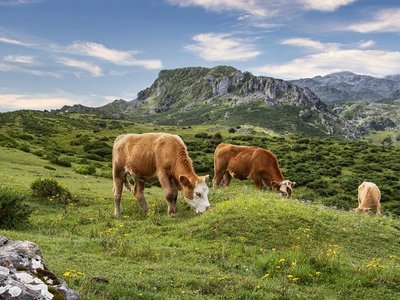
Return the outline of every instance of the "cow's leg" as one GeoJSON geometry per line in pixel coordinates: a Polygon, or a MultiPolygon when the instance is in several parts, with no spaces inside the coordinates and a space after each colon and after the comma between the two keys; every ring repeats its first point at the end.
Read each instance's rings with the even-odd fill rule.
{"type": "Polygon", "coordinates": [[[138,202],[145,213],[149,212],[148,211],[148,207],[144,194],[145,182],[136,178],[135,179],[135,183],[134,190],[133,192],[138,202]]]}
{"type": "Polygon", "coordinates": [[[221,185],[222,180],[223,182],[223,174],[225,174],[221,171],[215,171],[215,174],[213,180],[213,187],[216,188],[220,187],[221,185]]]}
{"type": "Polygon", "coordinates": [[[230,173],[228,172],[226,172],[223,177],[223,185],[224,187],[228,187],[230,184],[232,177],[230,173]]]}
{"type": "Polygon", "coordinates": [[[256,185],[256,189],[260,191],[262,191],[264,188],[264,183],[262,177],[263,176],[258,176],[254,174],[251,174],[250,177],[255,184],[256,185]]]}
{"type": "Polygon", "coordinates": [[[376,215],[381,216],[381,207],[380,203],[376,205],[376,215]]]}
{"type": "Polygon", "coordinates": [[[115,170],[113,170],[113,186],[114,202],[115,206],[114,211],[114,215],[116,218],[120,218],[121,212],[120,204],[121,202],[122,193],[124,181],[124,173],[122,172],[118,172],[115,170]]]}
{"type": "Polygon", "coordinates": [[[171,184],[171,181],[169,177],[165,175],[159,175],[159,181],[164,191],[164,192],[168,207],[168,215],[174,215],[176,212],[177,193],[178,194],[175,184],[171,184]]]}
{"type": "Polygon", "coordinates": [[[224,175],[227,171],[227,164],[223,163],[223,161],[216,162],[216,159],[214,159],[214,174],[213,183],[213,187],[216,188],[220,187],[223,180],[224,175]]]}

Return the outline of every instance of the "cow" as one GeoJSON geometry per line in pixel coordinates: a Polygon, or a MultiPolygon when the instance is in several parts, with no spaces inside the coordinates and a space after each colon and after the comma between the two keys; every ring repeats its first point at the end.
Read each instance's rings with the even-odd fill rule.
{"type": "Polygon", "coordinates": [[[213,185],[216,189],[222,185],[228,187],[233,176],[239,180],[250,179],[255,183],[257,189],[261,190],[267,186],[271,187],[273,191],[277,192],[286,197],[290,196],[295,183],[284,179],[278,164],[276,156],[269,150],[253,146],[241,146],[224,143],[220,143],[215,150],[214,155],[214,172],[213,185]]]}
{"type": "Polygon", "coordinates": [[[148,206],[144,195],[145,183],[157,179],[163,189],[168,207],[168,215],[174,215],[176,212],[176,207],[178,190],[182,190],[185,200],[197,213],[201,213],[210,207],[208,196],[209,189],[206,183],[208,176],[198,176],[194,171],[191,160],[188,154],[187,149],[183,141],[179,136],[165,133],[146,133],[144,134],[127,134],[118,136],[114,143],[112,153],[113,190],[115,206],[114,215],[118,218],[121,216],[120,207],[123,185],[134,195],[145,213],[148,213],[148,206]],[[129,182],[127,176],[129,173],[134,179],[134,187],[129,182]]]}
{"type": "Polygon", "coordinates": [[[354,209],[354,211],[359,212],[368,212],[372,209],[375,210],[377,215],[381,215],[381,207],[380,203],[381,197],[381,193],[378,187],[375,183],[365,181],[359,185],[358,190],[358,201],[359,205],[358,207],[354,209]]]}

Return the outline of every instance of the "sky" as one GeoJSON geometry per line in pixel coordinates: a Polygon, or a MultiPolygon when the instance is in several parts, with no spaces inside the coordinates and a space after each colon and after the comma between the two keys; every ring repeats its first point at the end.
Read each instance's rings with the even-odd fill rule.
{"type": "Polygon", "coordinates": [[[0,0],[0,112],[24,109],[55,109],[67,105],[80,104],[97,107],[117,99],[134,100],[139,91],[152,85],[160,70],[192,66],[213,67],[219,65],[229,65],[252,74],[291,80],[344,71],[381,77],[400,73],[400,0],[118,0],[0,0]]]}

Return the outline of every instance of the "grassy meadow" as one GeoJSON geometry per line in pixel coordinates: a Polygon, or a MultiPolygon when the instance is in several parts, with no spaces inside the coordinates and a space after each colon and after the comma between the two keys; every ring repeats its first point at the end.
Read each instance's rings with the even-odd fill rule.
{"type": "Polygon", "coordinates": [[[248,126],[227,127],[207,126],[165,127],[79,115],[59,116],[33,112],[0,113],[0,169],[1,189],[9,189],[24,196],[25,202],[33,208],[29,222],[13,229],[0,229],[0,234],[16,240],[30,240],[38,244],[49,268],[80,293],[82,299],[397,299],[400,295],[400,230],[398,189],[399,185],[400,159],[398,149],[365,143],[278,135],[262,129],[248,126]],[[223,140],[243,144],[252,144],[267,147],[277,154],[285,176],[298,184],[291,199],[284,199],[269,191],[257,192],[251,183],[233,180],[231,187],[210,191],[209,198],[213,208],[201,216],[194,213],[179,195],[177,216],[167,217],[167,207],[161,189],[155,185],[145,190],[151,212],[146,216],[131,195],[125,191],[122,202],[122,218],[118,220],[113,217],[113,208],[110,151],[114,136],[124,132],[163,131],[180,134],[186,143],[198,173],[212,175],[212,157],[215,146],[223,140]],[[381,187],[384,217],[355,214],[348,209],[357,206],[356,188],[363,179],[375,181],[381,187]],[[30,184],[39,178],[53,178],[71,192],[74,201],[66,204],[49,199],[37,199],[30,195],[30,184]]]}

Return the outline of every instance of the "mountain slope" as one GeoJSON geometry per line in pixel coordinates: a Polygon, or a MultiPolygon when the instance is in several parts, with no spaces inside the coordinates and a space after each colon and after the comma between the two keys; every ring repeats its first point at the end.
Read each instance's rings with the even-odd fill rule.
{"type": "MultiPolygon", "coordinates": [[[[82,272],[80,276],[64,277],[70,287],[78,290],[82,299],[222,299],[255,299],[398,299],[400,282],[398,272],[400,265],[398,246],[400,242],[400,222],[398,218],[363,215],[331,209],[318,205],[302,203],[294,197],[284,199],[271,192],[259,192],[249,183],[242,184],[234,180],[229,188],[212,189],[208,195],[214,208],[201,215],[196,215],[179,195],[177,215],[172,218],[166,215],[166,205],[162,189],[155,186],[145,190],[150,209],[148,216],[143,213],[128,191],[124,192],[122,219],[113,218],[112,180],[76,174],[69,168],[46,169],[45,161],[29,153],[1,148],[0,153],[0,176],[3,180],[2,187],[23,193],[30,192],[30,183],[40,176],[54,178],[77,197],[79,201],[63,209],[60,203],[40,201],[27,197],[27,203],[36,208],[30,219],[30,225],[20,230],[1,230],[1,234],[15,240],[30,240],[40,245],[44,258],[60,278],[67,270],[82,272]]],[[[355,195],[351,205],[358,204],[355,195]]]]}
{"type": "MultiPolygon", "coordinates": [[[[158,77],[150,87],[138,93],[137,99],[129,102],[114,103],[95,109],[99,113],[121,117],[125,116],[137,120],[170,125],[223,124],[229,126],[236,126],[246,124],[255,125],[285,133],[294,133],[312,135],[330,135],[344,137],[357,137],[357,131],[345,121],[340,118],[308,88],[302,88],[292,83],[282,80],[261,76],[254,76],[248,72],[244,72],[228,66],[219,66],[212,68],[192,67],[161,71],[158,77]]],[[[62,112],[71,111],[72,107],[63,107],[62,112]]]]}
{"type": "Polygon", "coordinates": [[[290,81],[293,83],[302,87],[308,87],[324,101],[339,101],[360,100],[371,101],[392,98],[396,91],[400,90],[400,84],[399,75],[389,76],[385,78],[377,78],[365,75],[360,75],[349,72],[339,72],[324,76],[320,76],[290,81]]]}

